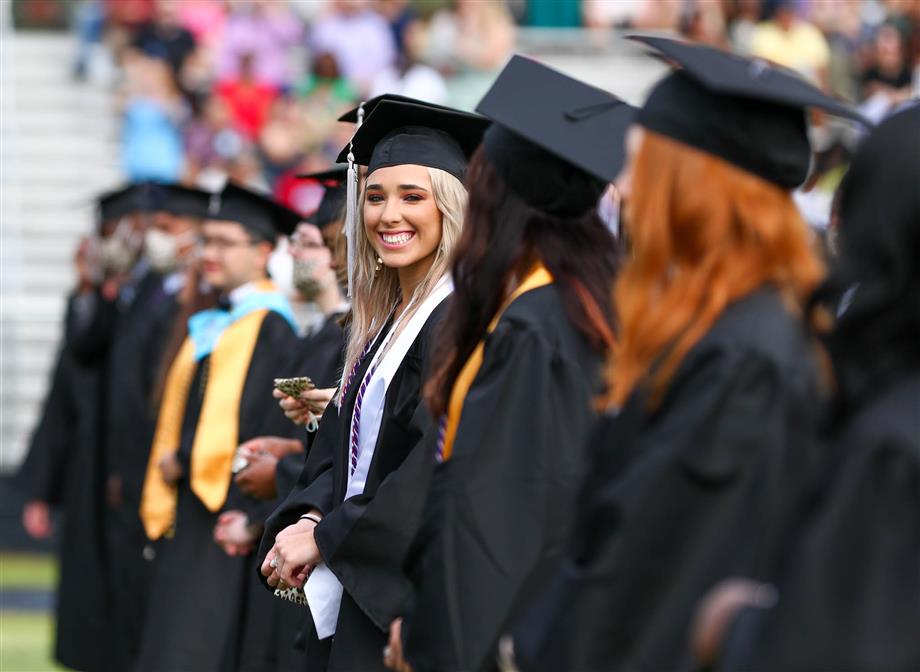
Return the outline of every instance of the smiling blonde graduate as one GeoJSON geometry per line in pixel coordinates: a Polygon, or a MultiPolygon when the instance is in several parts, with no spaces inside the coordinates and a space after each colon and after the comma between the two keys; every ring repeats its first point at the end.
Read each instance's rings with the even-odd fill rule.
{"type": "Polygon", "coordinates": [[[383,670],[382,651],[391,619],[401,611],[409,589],[400,569],[415,528],[405,516],[426,493],[418,485],[434,467],[434,450],[424,438],[436,435],[436,426],[422,400],[431,340],[453,288],[448,272],[452,250],[459,237],[468,198],[462,183],[468,157],[478,144],[488,121],[476,115],[409,102],[387,100],[365,103],[367,118],[349,145],[357,164],[368,167],[359,206],[360,224],[353,231],[352,311],[342,380],[335,402],[327,408],[297,487],[267,522],[260,551],[262,573],[271,589],[281,585],[303,587],[310,615],[306,651],[309,670],[383,670]]]}

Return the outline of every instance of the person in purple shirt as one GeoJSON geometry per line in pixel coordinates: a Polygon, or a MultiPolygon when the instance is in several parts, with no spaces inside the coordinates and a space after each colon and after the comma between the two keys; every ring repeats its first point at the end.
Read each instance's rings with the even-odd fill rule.
{"type": "Polygon", "coordinates": [[[395,63],[397,54],[395,40],[390,26],[384,18],[365,3],[346,0],[332,0],[331,12],[318,17],[314,23],[309,42],[313,53],[329,53],[334,56],[342,73],[359,90],[368,90],[374,78],[379,72],[395,63]]]}
{"type": "Polygon", "coordinates": [[[302,24],[286,3],[261,0],[253,0],[237,7],[227,19],[222,47],[217,59],[217,76],[219,81],[238,79],[241,56],[248,54],[252,56],[254,78],[259,82],[279,88],[290,86],[293,75],[289,67],[289,51],[301,40],[303,32],[302,24]]]}

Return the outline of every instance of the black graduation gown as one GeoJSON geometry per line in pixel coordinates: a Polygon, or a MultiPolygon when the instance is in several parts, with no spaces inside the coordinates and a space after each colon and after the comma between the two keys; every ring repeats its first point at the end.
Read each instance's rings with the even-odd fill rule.
{"type": "MultiPolygon", "coordinates": [[[[247,611],[239,657],[239,669],[265,672],[303,669],[303,642],[298,641],[306,625],[307,610],[301,606],[276,598],[265,590],[258,579],[253,575],[247,598],[247,611]]],[[[318,331],[301,339],[297,350],[279,376],[309,376],[319,389],[336,387],[339,381],[345,344],[343,328],[339,325],[340,314],[333,314],[326,319],[318,331]]],[[[272,508],[281,504],[296,484],[305,462],[305,453],[284,456],[276,466],[276,488],[279,495],[272,508]]],[[[302,439],[309,449],[313,437],[284,417],[279,409],[274,416],[282,416],[285,427],[279,432],[267,427],[264,435],[281,435],[302,439]]]]}
{"type": "Polygon", "coordinates": [[[128,668],[138,653],[150,587],[150,565],[144,556],[147,540],[138,514],[143,483],[156,421],[156,412],[151,397],[155,378],[167,339],[178,311],[177,294],[167,292],[163,275],[148,270],[141,278],[128,301],[124,296],[115,302],[115,318],[104,318],[111,306],[99,305],[100,318],[112,320],[107,356],[107,375],[104,406],[105,428],[104,438],[106,470],[109,477],[117,477],[121,484],[119,504],[109,504],[107,512],[107,529],[112,572],[113,631],[115,636],[112,649],[115,654],[116,668],[128,668]]]}
{"type": "Polygon", "coordinates": [[[403,359],[388,387],[379,434],[363,494],[344,501],[349,463],[350,425],[358,387],[382,338],[361,363],[339,411],[333,403],[327,408],[297,486],[267,521],[258,557],[263,562],[278,533],[313,507],[323,512],[325,518],[315,529],[315,540],[325,563],[342,583],[344,591],[334,637],[318,641],[311,619],[307,614],[306,669],[355,672],[370,672],[384,669],[382,659],[389,624],[402,610],[409,588],[400,570],[416,528],[403,517],[404,512],[418,510],[426,492],[416,484],[426,482],[435,462],[434,447],[424,438],[433,436],[437,429],[423,401],[422,394],[433,336],[446,308],[447,298],[433,311],[403,359]]]}
{"type": "MultiPolygon", "coordinates": [[[[160,672],[168,670],[201,672],[234,669],[238,666],[238,648],[246,610],[245,600],[252,577],[253,557],[229,557],[213,540],[213,532],[219,513],[210,512],[191,490],[187,478],[179,482],[174,537],[162,539],[157,543],[149,607],[136,669],[160,672]]],[[[262,323],[245,381],[240,402],[238,435],[240,443],[261,435],[267,418],[278,412],[277,405],[271,394],[273,380],[296,345],[296,336],[287,321],[277,313],[269,312],[262,323]]],[[[189,473],[192,446],[203,399],[203,377],[210,359],[206,357],[197,366],[184,415],[179,454],[185,473],[189,473]]],[[[265,504],[243,495],[231,481],[226,502],[222,510],[242,510],[257,520],[264,517],[265,504]]]]}
{"type": "Polygon", "coordinates": [[[794,542],[783,554],[777,582],[779,602],[773,609],[746,609],[734,623],[724,645],[723,670],[804,672],[814,670],[911,672],[920,669],[920,370],[907,371],[899,381],[881,390],[846,422],[830,443],[826,481],[814,511],[794,542]]]}
{"type": "Polygon", "coordinates": [[[423,515],[423,523],[406,566],[414,587],[414,602],[405,619],[407,658],[417,672],[456,672],[495,668],[495,644],[538,589],[546,583],[567,545],[577,491],[586,461],[586,438],[596,420],[593,400],[601,392],[603,355],[589,346],[567,317],[558,289],[551,285],[524,293],[507,308],[493,333],[486,337],[482,365],[465,399],[451,458],[437,468],[423,515]]]}
{"type": "Polygon", "coordinates": [[[660,405],[652,412],[641,389],[630,398],[618,416],[605,419],[591,441],[596,456],[580,498],[576,537],[553,594],[543,595],[540,625],[517,635],[515,644],[522,670],[605,672],[612,670],[652,670],[666,672],[694,667],[687,646],[693,612],[700,598],[722,578],[735,575],[763,577],[766,550],[772,546],[814,458],[814,442],[820,402],[813,351],[803,324],[786,310],[777,291],[765,287],[729,306],[710,330],[685,357],[660,405]]]}
{"type": "Polygon", "coordinates": [[[104,480],[99,437],[100,428],[98,391],[101,386],[101,361],[83,363],[77,360],[65,341],[54,370],[52,381],[39,421],[32,436],[26,459],[17,476],[17,484],[29,500],[43,500],[60,511],[58,544],[59,574],[56,610],[55,660],[70,668],[91,672],[106,669],[105,649],[96,644],[107,636],[106,562],[103,523],[102,485],[104,480]]]}

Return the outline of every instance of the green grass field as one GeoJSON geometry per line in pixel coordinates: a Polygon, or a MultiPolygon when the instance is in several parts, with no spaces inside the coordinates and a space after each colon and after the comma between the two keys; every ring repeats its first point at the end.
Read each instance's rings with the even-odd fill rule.
{"type": "Polygon", "coordinates": [[[0,672],[51,672],[64,669],[54,664],[51,659],[54,623],[52,614],[41,612],[26,612],[7,609],[2,600],[3,591],[30,589],[49,590],[53,588],[57,570],[54,560],[50,556],[7,553],[0,553],[0,672]]]}

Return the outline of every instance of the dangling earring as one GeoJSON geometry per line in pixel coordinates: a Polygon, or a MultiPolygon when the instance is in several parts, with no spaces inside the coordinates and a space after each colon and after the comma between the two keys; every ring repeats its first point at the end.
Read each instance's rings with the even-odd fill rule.
{"type": "Polygon", "coordinates": [[[383,263],[383,259],[378,256],[376,260],[376,263],[374,271],[376,276],[381,271],[383,263]]]}

